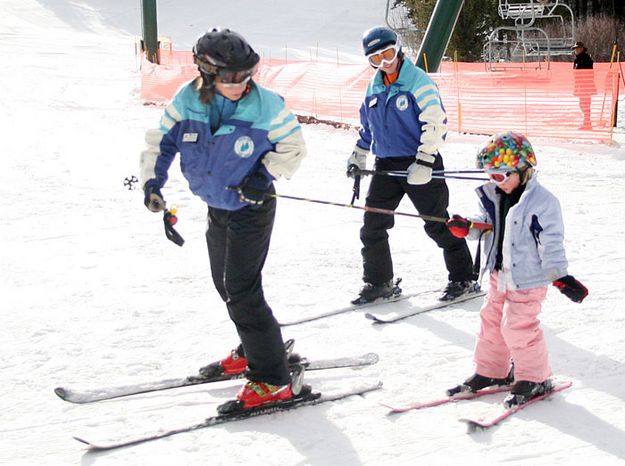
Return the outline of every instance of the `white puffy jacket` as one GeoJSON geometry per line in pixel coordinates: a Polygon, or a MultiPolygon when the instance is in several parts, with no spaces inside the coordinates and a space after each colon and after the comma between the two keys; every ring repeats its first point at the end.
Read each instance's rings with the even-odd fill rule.
{"type": "MultiPolygon", "coordinates": [[[[532,288],[548,285],[553,281],[566,275],[568,266],[563,243],[564,229],[559,201],[552,193],[542,186],[534,175],[529,181],[517,204],[510,208],[505,220],[505,229],[502,252],[503,257],[502,268],[504,280],[499,279],[499,288],[516,290],[532,288]]],[[[483,249],[485,257],[484,271],[493,271],[495,266],[498,234],[501,223],[499,216],[499,205],[501,196],[496,193],[494,183],[489,182],[476,189],[480,202],[481,214],[471,220],[493,224],[493,231],[485,233],[483,249]]],[[[480,230],[471,229],[470,238],[476,239],[479,235],[480,230]]]]}

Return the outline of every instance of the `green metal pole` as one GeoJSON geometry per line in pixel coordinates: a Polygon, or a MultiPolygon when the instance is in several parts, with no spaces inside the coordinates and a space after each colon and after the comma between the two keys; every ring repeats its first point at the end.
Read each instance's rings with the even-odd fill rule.
{"type": "Polygon", "coordinates": [[[142,24],[143,44],[143,48],[146,54],[146,58],[153,63],[159,63],[158,44],[157,13],[156,0],[141,0],[142,10],[142,24]]]}
{"type": "Polygon", "coordinates": [[[437,72],[454,29],[464,2],[464,0],[437,0],[435,7],[426,30],[425,35],[417,56],[416,65],[427,72],[437,72]]]}

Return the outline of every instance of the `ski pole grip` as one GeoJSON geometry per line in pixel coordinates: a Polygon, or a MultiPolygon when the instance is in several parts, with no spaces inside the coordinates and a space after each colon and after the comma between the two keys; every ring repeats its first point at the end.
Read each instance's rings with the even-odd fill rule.
{"type": "Polygon", "coordinates": [[[492,225],[487,223],[477,222],[472,222],[471,225],[472,228],[475,228],[481,230],[492,230],[492,225]]]}

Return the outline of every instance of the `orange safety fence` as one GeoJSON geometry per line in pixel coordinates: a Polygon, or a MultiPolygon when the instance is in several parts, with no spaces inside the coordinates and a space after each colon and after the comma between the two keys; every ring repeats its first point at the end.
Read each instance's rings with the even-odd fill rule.
{"type": "MultiPolygon", "coordinates": [[[[607,142],[611,142],[618,95],[619,66],[596,62],[594,70],[572,70],[572,63],[551,63],[548,70],[545,64],[539,69],[509,69],[501,71],[486,71],[484,63],[460,63],[444,62],[439,73],[429,74],[439,87],[448,118],[450,131],[489,134],[503,130],[514,130],[522,132],[528,136],[607,142]]],[[[347,124],[358,124],[358,113],[368,83],[374,71],[366,64],[341,64],[319,61],[290,61],[274,59],[262,59],[255,80],[264,86],[282,95],[290,109],[296,114],[347,124]]],[[[141,98],[146,102],[163,104],[170,100],[178,87],[198,74],[190,52],[170,51],[161,54],[161,64],[155,65],[142,58],[141,81],[141,98]]]]}

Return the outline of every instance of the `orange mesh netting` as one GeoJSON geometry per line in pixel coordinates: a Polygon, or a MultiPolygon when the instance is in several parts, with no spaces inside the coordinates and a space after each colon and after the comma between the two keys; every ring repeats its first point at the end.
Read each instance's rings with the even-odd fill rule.
{"type": "MultiPolygon", "coordinates": [[[[454,131],[488,134],[504,130],[516,130],[529,136],[608,142],[612,140],[612,131],[617,98],[619,76],[618,67],[605,63],[595,63],[594,70],[572,70],[572,63],[551,63],[547,71],[545,63],[541,69],[486,71],[484,63],[458,63],[444,62],[440,73],[429,74],[439,87],[448,116],[450,129],[454,131]]],[[[273,59],[262,59],[255,80],[283,96],[288,106],[294,113],[342,123],[357,124],[359,108],[373,71],[368,65],[341,64],[317,61],[297,62],[273,59]]],[[[170,51],[161,54],[161,65],[156,65],[142,59],[141,96],[144,101],[154,103],[165,103],[171,99],[178,87],[198,74],[190,52],[170,51]]]]}

